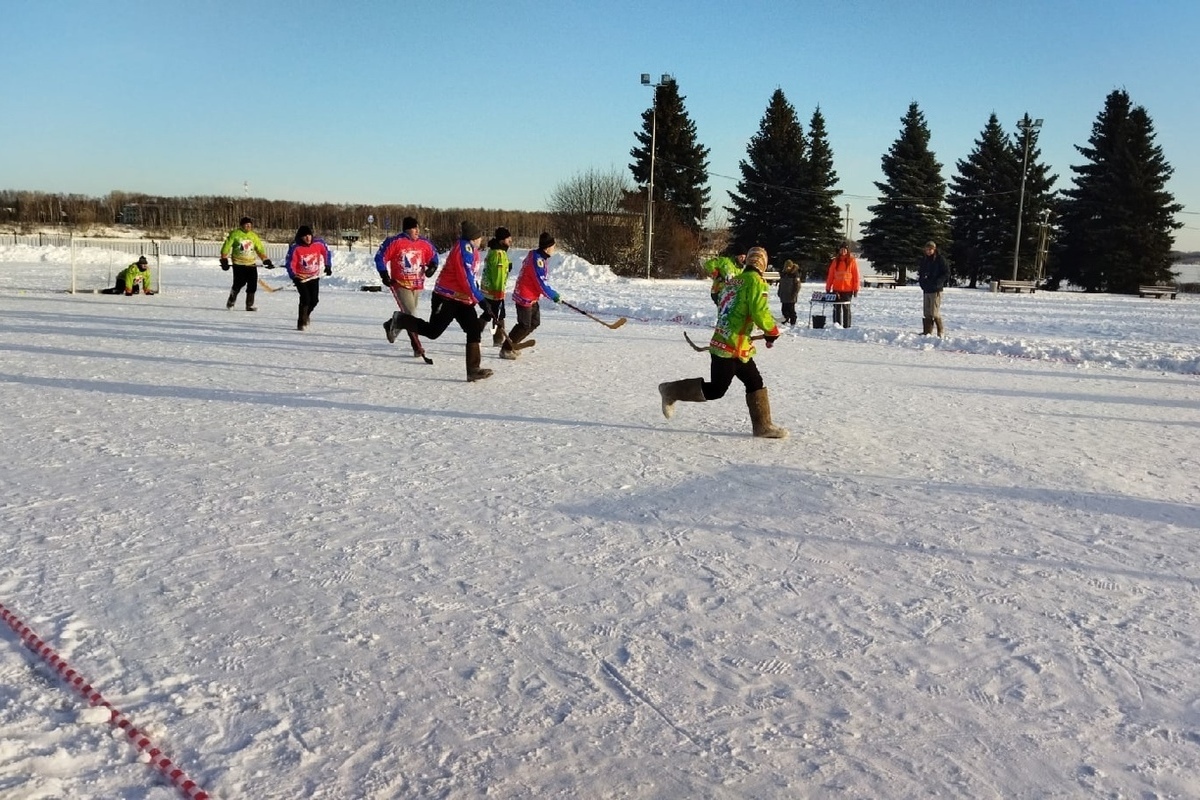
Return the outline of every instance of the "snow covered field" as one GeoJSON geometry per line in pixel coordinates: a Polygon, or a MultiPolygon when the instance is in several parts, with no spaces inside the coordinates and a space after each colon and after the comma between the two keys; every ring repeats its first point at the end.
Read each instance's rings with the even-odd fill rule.
{"type": "MultiPolygon", "coordinates": [[[[148,298],[66,293],[68,251],[54,248],[0,247],[0,441],[0,599],[215,798],[643,798],[1200,797],[1200,300],[947,290],[945,341],[921,338],[918,289],[863,290],[851,330],[793,328],[758,358],[785,441],[753,440],[741,392],[661,418],[657,383],[707,374],[707,356],[691,352],[680,332],[702,339],[714,312],[704,282],[623,280],[571,258],[554,260],[550,279],[573,304],[631,322],[615,332],[567,309],[545,306],[537,346],[512,363],[484,347],[491,380],[465,383],[461,331],[427,344],[432,367],[382,337],[391,297],[357,289],[376,280],[369,252],[339,253],[308,332],[295,332],[295,295],[279,270],[261,274],[281,292],[259,292],[257,314],[223,308],[229,279],[211,260],[163,259],[163,294],[148,298]]],[[[172,798],[182,796],[6,626],[0,625],[0,798],[172,798]]]]}

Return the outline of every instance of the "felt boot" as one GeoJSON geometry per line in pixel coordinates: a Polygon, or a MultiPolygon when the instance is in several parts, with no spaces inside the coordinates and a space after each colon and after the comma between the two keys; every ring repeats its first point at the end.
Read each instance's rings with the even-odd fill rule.
{"type": "Polygon", "coordinates": [[[748,393],[746,397],[748,408],[752,423],[753,435],[760,438],[786,438],[789,434],[786,429],[773,425],[771,418],[771,414],[768,396],[768,391],[765,387],[754,392],[748,393]]]}
{"type": "Polygon", "coordinates": [[[694,378],[662,383],[658,387],[661,395],[662,411],[664,417],[668,419],[672,418],[675,411],[674,406],[676,401],[701,402],[706,401],[703,391],[703,378],[694,378]]]}

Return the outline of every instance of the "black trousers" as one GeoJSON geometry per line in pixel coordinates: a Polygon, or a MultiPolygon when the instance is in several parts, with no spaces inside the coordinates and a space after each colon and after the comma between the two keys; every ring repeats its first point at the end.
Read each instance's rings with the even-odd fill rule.
{"type": "Polygon", "coordinates": [[[446,329],[452,321],[456,321],[466,334],[468,343],[481,343],[482,325],[475,305],[449,299],[435,293],[431,297],[431,315],[428,321],[418,319],[413,329],[418,335],[435,341],[446,329]]]}
{"type": "Polygon", "coordinates": [[[486,308],[490,310],[492,315],[497,320],[505,320],[506,316],[506,305],[503,299],[497,300],[485,299],[486,308]]]}
{"type": "Polygon", "coordinates": [[[782,301],[782,311],[781,315],[784,321],[793,325],[797,323],[796,308],[796,304],[793,300],[792,302],[782,301]]]}
{"type": "Polygon", "coordinates": [[[747,395],[764,387],[763,380],[753,359],[743,362],[736,358],[727,358],[710,354],[711,363],[710,370],[710,381],[703,383],[702,388],[706,400],[713,400],[725,396],[735,377],[743,383],[747,395]]]}
{"type": "Polygon", "coordinates": [[[297,289],[299,296],[299,305],[301,309],[307,307],[310,311],[318,305],[319,301],[320,278],[315,278],[311,280],[297,284],[297,289]]]}
{"type": "Polygon", "coordinates": [[[232,264],[233,282],[231,290],[231,295],[236,297],[242,288],[246,287],[247,295],[252,295],[257,291],[258,269],[256,265],[248,266],[244,266],[232,264]]]}

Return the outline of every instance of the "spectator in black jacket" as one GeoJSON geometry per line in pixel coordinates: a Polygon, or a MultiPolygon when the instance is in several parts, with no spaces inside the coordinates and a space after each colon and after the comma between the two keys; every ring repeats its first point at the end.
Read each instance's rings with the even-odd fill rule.
{"type": "Polygon", "coordinates": [[[917,264],[918,282],[923,292],[923,335],[928,335],[934,332],[935,326],[938,337],[943,336],[944,328],[940,310],[941,306],[942,292],[949,278],[949,270],[934,241],[930,241],[925,244],[924,253],[917,264]]]}

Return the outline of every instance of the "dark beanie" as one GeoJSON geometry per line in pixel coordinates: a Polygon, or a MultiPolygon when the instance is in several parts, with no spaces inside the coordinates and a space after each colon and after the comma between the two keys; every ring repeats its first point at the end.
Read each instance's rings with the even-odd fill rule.
{"type": "Polygon", "coordinates": [[[418,220],[415,217],[410,216],[403,218],[402,226],[402,230],[406,231],[413,228],[419,228],[418,220]]]}
{"type": "Polygon", "coordinates": [[[253,220],[249,217],[242,217],[239,223],[239,226],[244,225],[248,223],[253,225],[253,220]]]}
{"type": "Polygon", "coordinates": [[[313,231],[311,227],[307,225],[301,225],[298,229],[295,236],[295,242],[300,243],[304,236],[313,236],[313,231]]]}
{"type": "Polygon", "coordinates": [[[139,265],[148,265],[148,261],[145,256],[141,256],[136,263],[139,265]]]}
{"type": "Polygon", "coordinates": [[[538,249],[543,250],[556,244],[555,238],[549,232],[542,232],[539,237],[538,244],[538,249]]]}
{"type": "Polygon", "coordinates": [[[505,227],[501,226],[501,227],[496,228],[493,238],[498,241],[511,237],[510,231],[505,227]]]}
{"type": "Polygon", "coordinates": [[[460,230],[461,238],[467,240],[472,240],[482,238],[482,230],[476,225],[469,221],[462,221],[460,224],[460,230]]]}

